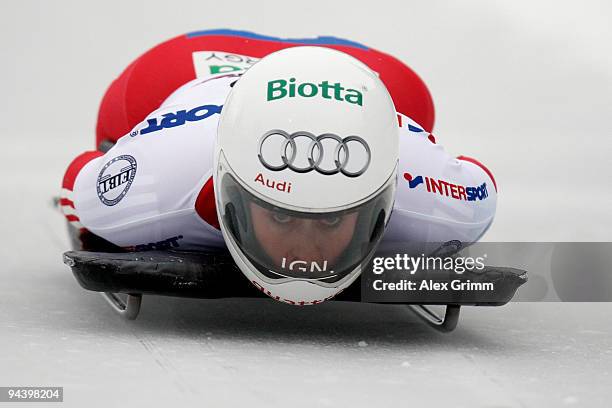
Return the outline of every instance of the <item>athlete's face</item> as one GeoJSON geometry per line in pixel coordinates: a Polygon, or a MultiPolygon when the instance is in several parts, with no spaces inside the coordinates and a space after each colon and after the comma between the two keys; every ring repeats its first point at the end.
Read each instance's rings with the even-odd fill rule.
{"type": "Polygon", "coordinates": [[[355,229],[357,218],[357,213],[350,213],[339,216],[317,219],[292,217],[288,215],[270,211],[261,207],[254,203],[250,203],[250,207],[255,235],[261,246],[278,268],[284,257],[288,263],[296,260],[321,263],[327,261],[332,266],[347,247],[351,240],[355,229]]]}

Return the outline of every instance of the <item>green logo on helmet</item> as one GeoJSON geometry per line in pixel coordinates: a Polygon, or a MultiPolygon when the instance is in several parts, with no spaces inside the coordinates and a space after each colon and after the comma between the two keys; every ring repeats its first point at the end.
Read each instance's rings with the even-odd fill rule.
{"type": "Polygon", "coordinates": [[[329,81],[323,81],[318,84],[305,82],[300,84],[296,84],[296,78],[290,78],[288,81],[283,79],[274,80],[268,82],[267,91],[267,101],[277,100],[287,97],[294,97],[299,96],[307,98],[319,96],[325,99],[332,99],[362,106],[363,102],[363,94],[357,90],[344,88],[339,82],[330,85],[329,81]]]}

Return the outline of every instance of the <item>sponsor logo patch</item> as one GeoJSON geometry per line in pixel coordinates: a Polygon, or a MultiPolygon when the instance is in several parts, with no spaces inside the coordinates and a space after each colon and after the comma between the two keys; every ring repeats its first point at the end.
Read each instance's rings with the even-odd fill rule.
{"type": "Polygon", "coordinates": [[[367,142],[361,137],[355,135],[343,137],[330,133],[326,133],[316,136],[309,132],[300,131],[290,134],[278,128],[265,133],[260,139],[258,146],[258,157],[263,166],[272,171],[281,171],[288,168],[297,173],[307,173],[314,170],[323,175],[333,175],[341,173],[348,177],[358,177],[366,171],[371,161],[371,151],[367,142]]]}
{"type": "Polygon", "coordinates": [[[291,188],[292,184],[290,182],[284,181],[281,182],[273,180],[270,178],[266,179],[262,173],[258,173],[255,178],[254,181],[259,183],[263,186],[283,192],[291,193],[291,188]]]}
{"type": "Polygon", "coordinates": [[[126,250],[139,252],[141,251],[162,250],[166,250],[180,247],[179,240],[183,239],[183,235],[176,236],[159,241],[145,244],[140,244],[133,246],[125,247],[126,250]]]}
{"type": "Polygon", "coordinates": [[[135,130],[130,133],[131,137],[137,136],[159,131],[160,130],[184,125],[188,122],[194,122],[206,119],[216,114],[220,114],[223,106],[221,105],[202,105],[189,110],[180,110],[176,112],[170,112],[158,117],[147,119],[147,126],[144,128],[139,130],[135,130]]]}
{"type": "Polygon", "coordinates": [[[344,102],[361,106],[363,106],[363,94],[358,90],[344,87],[338,82],[332,84],[328,81],[322,81],[318,84],[306,82],[302,83],[296,83],[296,78],[288,78],[290,80],[280,79],[269,81],[267,85],[267,101],[279,100],[288,97],[305,97],[303,98],[317,97],[344,102]]]}
{"type": "Polygon", "coordinates": [[[98,176],[96,186],[98,196],[101,202],[108,206],[113,206],[120,202],[129,190],[136,174],[137,166],[136,160],[131,155],[122,155],[114,158],[104,165],[98,176]]]}
{"type": "Polygon", "coordinates": [[[478,186],[467,186],[455,184],[450,182],[421,175],[414,177],[409,173],[405,172],[403,176],[408,183],[409,189],[415,189],[421,185],[425,186],[427,192],[452,198],[452,199],[468,201],[484,200],[488,197],[487,184],[483,183],[478,186]]]}
{"type": "Polygon", "coordinates": [[[248,56],[239,54],[220,51],[198,51],[192,53],[192,56],[196,77],[200,77],[224,73],[228,73],[247,70],[247,69],[260,59],[248,56]]]}

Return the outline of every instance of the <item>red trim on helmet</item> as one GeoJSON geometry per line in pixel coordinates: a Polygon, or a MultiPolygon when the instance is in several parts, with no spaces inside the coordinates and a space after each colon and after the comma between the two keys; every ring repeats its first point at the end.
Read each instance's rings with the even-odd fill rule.
{"type": "Polygon", "coordinates": [[[497,187],[495,179],[493,175],[489,169],[483,164],[477,160],[476,159],[465,156],[458,156],[457,159],[465,161],[470,162],[478,166],[485,171],[492,181],[494,185],[496,191],[497,193],[497,187]]]}
{"type": "Polygon", "coordinates": [[[207,223],[217,229],[220,229],[220,225],[218,220],[214,192],[213,180],[211,176],[202,188],[196,200],[195,209],[198,215],[207,223]]]}

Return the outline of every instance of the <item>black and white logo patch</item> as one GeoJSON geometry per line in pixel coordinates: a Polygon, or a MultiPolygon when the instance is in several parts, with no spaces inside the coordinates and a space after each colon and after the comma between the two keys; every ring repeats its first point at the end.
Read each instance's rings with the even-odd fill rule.
{"type": "Polygon", "coordinates": [[[97,194],[102,203],[108,206],[113,206],[120,202],[127,193],[134,179],[137,168],[136,160],[131,155],[122,155],[111,159],[102,169],[97,179],[97,194]]]}

